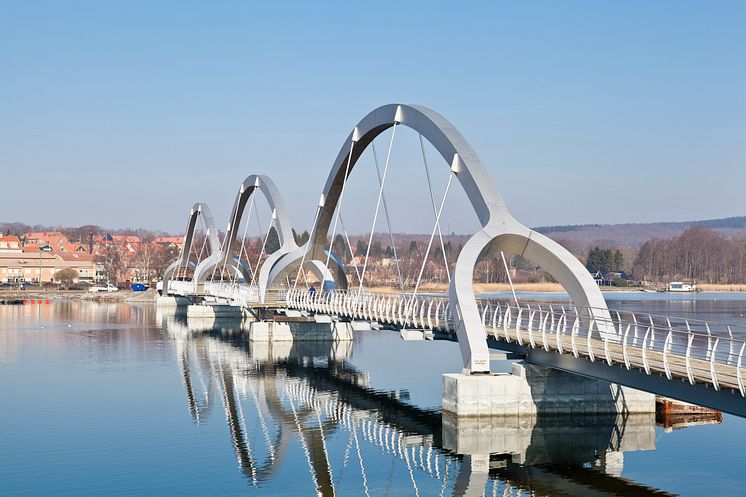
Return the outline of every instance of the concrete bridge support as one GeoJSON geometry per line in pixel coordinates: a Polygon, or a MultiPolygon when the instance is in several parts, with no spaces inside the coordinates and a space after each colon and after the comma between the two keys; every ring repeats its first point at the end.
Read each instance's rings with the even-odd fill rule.
{"type": "Polygon", "coordinates": [[[444,374],[442,408],[445,413],[467,417],[490,416],[513,416],[545,414],[651,413],[655,413],[655,395],[606,381],[576,375],[548,367],[531,364],[515,363],[511,374],[470,375],[462,374],[444,374]]]}

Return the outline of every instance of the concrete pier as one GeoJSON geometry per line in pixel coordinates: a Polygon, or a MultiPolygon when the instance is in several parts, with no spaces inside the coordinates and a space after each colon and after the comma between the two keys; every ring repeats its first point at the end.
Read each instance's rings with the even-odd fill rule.
{"type": "Polygon", "coordinates": [[[188,297],[178,296],[156,296],[156,305],[159,307],[185,307],[191,304],[193,302],[188,297]]]}
{"type": "Polygon", "coordinates": [[[250,341],[351,341],[353,337],[353,328],[350,323],[331,320],[327,322],[305,321],[291,321],[287,322],[277,321],[256,321],[248,323],[248,333],[250,341]]]}
{"type": "Polygon", "coordinates": [[[206,304],[192,304],[187,307],[187,319],[205,319],[228,318],[242,319],[243,317],[242,309],[237,306],[224,305],[214,304],[210,305],[206,304]]]}
{"type": "Polygon", "coordinates": [[[655,395],[601,380],[593,379],[533,364],[513,363],[512,374],[475,375],[443,374],[442,411],[458,416],[516,416],[542,414],[589,414],[612,413],[655,413],[655,395]]]}

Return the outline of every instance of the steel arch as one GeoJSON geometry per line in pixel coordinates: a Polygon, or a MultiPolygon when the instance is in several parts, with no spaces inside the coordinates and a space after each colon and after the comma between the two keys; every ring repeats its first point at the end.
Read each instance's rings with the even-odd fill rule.
{"type": "MultiPolygon", "coordinates": [[[[318,261],[326,260],[324,246],[331,221],[340,198],[348,162],[350,174],[364,151],[376,137],[395,124],[404,125],[416,131],[429,141],[450,166],[463,188],[482,226],[465,244],[454,269],[449,290],[449,300],[465,368],[472,372],[489,372],[489,354],[484,330],[472,287],[475,264],[489,246],[521,255],[538,264],[555,278],[566,290],[576,304],[592,309],[588,318],[609,318],[604,298],[590,274],[572,254],[557,243],[520,223],[512,216],[488,171],[470,144],[450,122],[429,108],[415,105],[389,104],[375,109],[362,119],[345,140],[328,176],[321,199],[317,224],[307,244],[289,254],[273,270],[270,280],[288,266],[303,258],[318,261]]],[[[341,287],[347,286],[343,271],[337,271],[336,283],[341,287]]]]}

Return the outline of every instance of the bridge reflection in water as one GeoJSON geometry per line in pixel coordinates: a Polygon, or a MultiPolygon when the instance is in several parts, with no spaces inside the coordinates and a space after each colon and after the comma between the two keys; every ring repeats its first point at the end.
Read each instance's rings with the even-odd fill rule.
{"type": "Polygon", "coordinates": [[[223,410],[240,470],[260,495],[263,487],[275,487],[279,482],[294,495],[315,489],[318,495],[445,495],[648,496],[673,495],[621,478],[625,451],[655,450],[655,415],[593,415],[508,417],[476,420],[444,417],[438,412],[422,409],[401,400],[401,393],[372,390],[369,374],[356,369],[346,361],[352,356],[352,342],[249,342],[238,329],[190,330],[185,320],[163,313],[158,320],[175,341],[175,348],[182,371],[188,409],[195,422],[202,423],[217,410],[223,410]]]}

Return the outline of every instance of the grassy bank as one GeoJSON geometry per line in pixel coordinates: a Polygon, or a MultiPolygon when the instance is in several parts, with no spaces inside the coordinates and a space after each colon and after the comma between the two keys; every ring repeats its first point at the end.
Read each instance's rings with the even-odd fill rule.
{"type": "Polygon", "coordinates": [[[706,292],[746,292],[746,284],[697,284],[697,288],[701,291],[706,292]]]}

